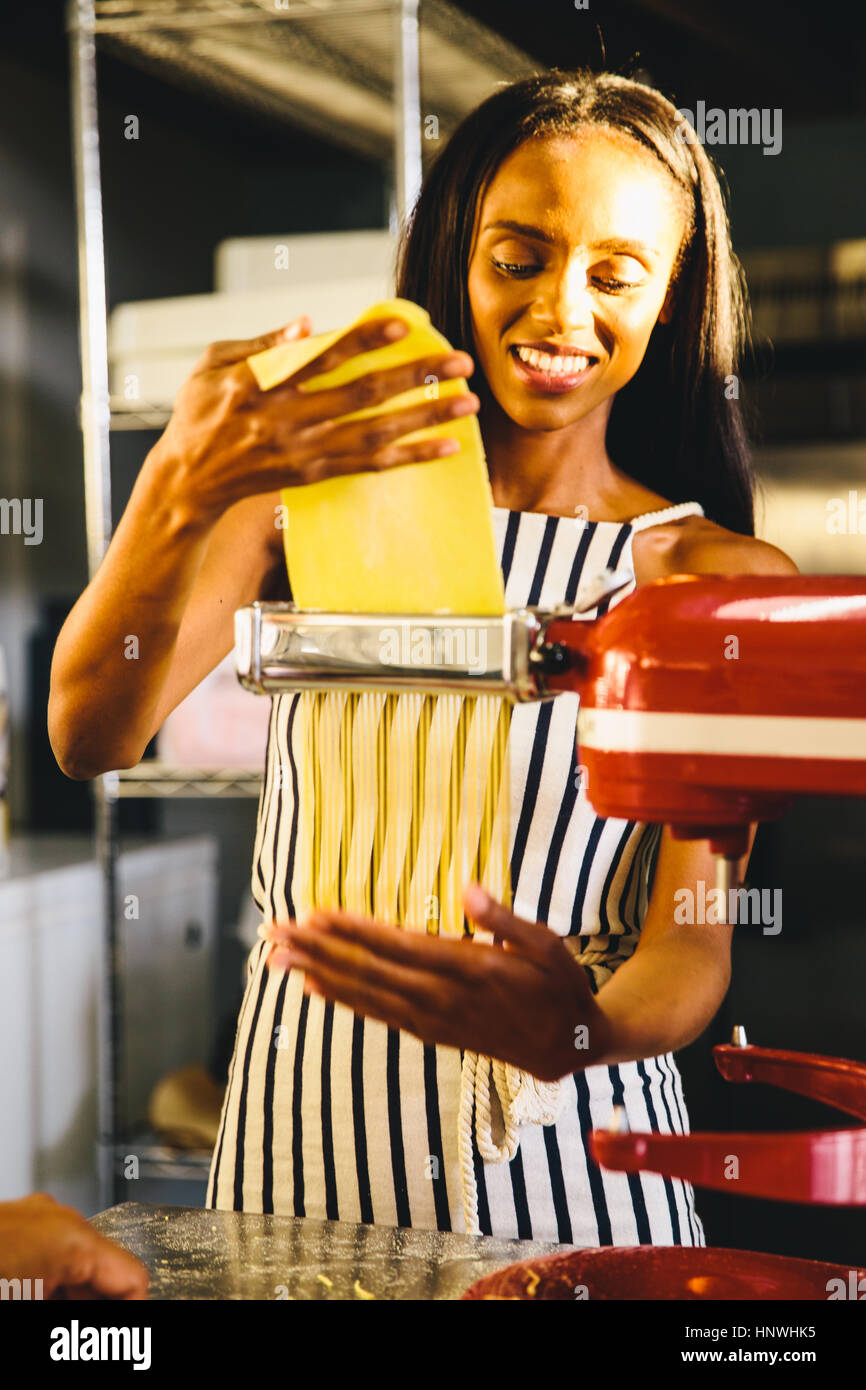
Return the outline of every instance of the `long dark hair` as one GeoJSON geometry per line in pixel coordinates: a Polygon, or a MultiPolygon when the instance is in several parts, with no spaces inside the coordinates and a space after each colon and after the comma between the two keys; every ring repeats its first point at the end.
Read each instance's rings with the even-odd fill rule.
{"type": "MultiPolygon", "coordinates": [[[[568,134],[589,126],[613,128],[639,142],[659,160],[685,196],[687,228],[674,271],[674,312],[671,324],[656,324],[639,370],[615,396],[608,425],[606,445],[617,468],[672,502],[698,500],[710,520],[741,534],[754,535],[754,480],[738,376],[741,356],[750,345],[749,311],[744,275],[732,248],[724,197],[716,169],[675,107],[658,90],[616,74],[555,70],[514,82],[493,94],[465,118],[430,168],[400,241],[395,292],[427,309],[433,323],[455,347],[474,352],[467,282],[473,230],[479,201],[503,160],[530,137],[549,134],[568,134]]],[[[475,390],[484,383],[476,363],[475,390]]]]}

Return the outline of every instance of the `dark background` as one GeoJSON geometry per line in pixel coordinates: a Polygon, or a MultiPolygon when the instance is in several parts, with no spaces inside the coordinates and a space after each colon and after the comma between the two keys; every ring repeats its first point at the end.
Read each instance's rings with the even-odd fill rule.
{"type": "MultiPolygon", "coordinates": [[[[0,329],[10,347],[0,362],[0,406],[19,448],[1,461],[4,491],[14,493],[22,470],[45,501],[46,543],[3,560],[1,610],[5,647],[20,658],[10,677],[19,708],[13,728],[13,811],[16,830],[82,829],[90,823],[90,789],[67,781],[53,763],[45,731],[48,662],[56,630],[86,581],[81,441],[75,420],[80,383],[75,225],[66,46],[61,4],[3,5],[0,11],[0,301],[16,311],[0,329]]],[[[863,15],[842,4],[689,0],[603,1],[580,13],[566,0],[465,0],[462,6],[547,65],[589,65],[648,77],[679,105],[783,107],[785,152],[772,159],[749,147],[713,150],[727,177],[736,248],[821,244],[866,235],[866,66],[863,15]]],[[[213,246],[227,236],[375,227],[387,223],[388,170],[167,85],[115,59],[100,60],[101,137],[110,307],[122,301],[211,291],[213,246]],[[144,139],[124,141],[123,116],[138,112],[144,139]]],[[[780,823],[760,830],[748,882],[783,889],[784,925],[777,937],[743,926],[735,934],[734,983],[720,1014],[701,1039],[679,1054],[693,1130],[777,1130],[845,1125],[835,1113],[770,1088],[731,1087],[714,1072],[710,1045],[728,1039],[733,1022],[745,1024],[751,1042],[864,1060],[866,811],[859,801],[802,798],[780,823]]],[[[698,1192],[709,1243],[852,1262],[866,1258],[866,1211],[801,1207],[698,1192]]],[[[241,958],[228,930],[248,885],[255,803],[120,804],[125,829],[204,830],[220,835],[222,848],[221,917],[226,930],[219,962],[219,1003],[227,1028],[232,1029],[241,958]]],[[[116,514],[120,512],[153,434],[113,435],[116,514]]]]}

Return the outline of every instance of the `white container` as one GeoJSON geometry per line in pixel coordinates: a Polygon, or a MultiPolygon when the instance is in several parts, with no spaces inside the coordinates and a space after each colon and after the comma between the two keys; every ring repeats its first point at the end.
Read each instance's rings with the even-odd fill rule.
{"type": "Polygon", "coordinates": [[[387,278],[375,273],[348,278],[294,285],[284,282],[279,292],[262,290],[240,293],[224,293],[128,303],[117,306],[109,318],[109,380],[112,403],[132,410],[138,407],[171,408],[177,391],[211,342],[228,339],[249,339],[277,329],[305,313],[312,321],[312,333],[326,332],[350,323],[375,302],[391,297],[387,278]]]}
{"type": "Polygon", "coordinates": [[[218,244],[215,255],[215,290],[223,292],[240,292],[266,290],[279,292],[288,285],[311,285],[374,277],[381,281],[383,292],[381,298],[393,298],[397,240],[387,228],[377,230],[232,238],[218,244]]]}
{"type": "MultiPolygon", "coordinates": [[[[90,836],[14,836],[11,874],[0,882],[0,1116],[0,1202],[40,1189],[91,1214],[98,1203],[95,1160],[98,1131],[98,1009],[103,956],[102,883],[90,836]]],[[[126,1060],[128,1114],[132,1122],[144,1119],[152,1086],[166,1073],[188,1063],[206,1062],[212,1041],[219,852],[213,836],[192,836],[122,850],[118,865],[125,972],[124,1053],[126,1060]]]]}

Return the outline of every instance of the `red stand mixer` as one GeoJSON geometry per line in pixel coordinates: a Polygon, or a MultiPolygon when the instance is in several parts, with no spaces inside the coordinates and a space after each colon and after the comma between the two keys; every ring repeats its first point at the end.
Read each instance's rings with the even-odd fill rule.
{"type": "MultiPolygon", "coordinates": [[[[588,772],[587,795],[599,815],[668,823],[678,838],[705,838],[723,858],[718,886],[730,888],[735,860],[746,851],[749,823],[779,816],[797,793],[865,794],[866,790],[866,582],[853,578],[676,577],[639,589],[610,613],[576,632],[574,620],[554,619],[547,628],[547,642],[561,649],[562,672],[548,677],[551,689],[579,689],[578,753],[588,772]]],[[[615,1131],[591,1135],[592,1156],[605,1168],[631,1172],[645,1169],[718,1190],[732,1190],[727,1172],[732,1153],[738,1158],[737,1194],[806,1203],[866,1205],[866,1127],[790,1134],[639,1134],[615,1131]]],[[[737,1299],[866,1297],[866,1271],[740,1251],[640,1248],[604,1252],[569,1269],[570,1285],[585,1283],[591,1296],[737,1299]]],[[[866,1063],[749,1046],[740,1028],[733,1044],[714,1048],[715,1063],[727,1081],[768,1083],[819,1100],[866,1121],[866,1063]]],[[[558,1256],[546,1274],[556,1283],[558,1256]]]]}
{"type": "MultiPolygon", "coordinates": [[[[588,799],[600,816],[667,824],[677,838],[707,840],[718,857],[717,888],[736,893],[736,862],[747,850],[750,823],[779,817],[798,794],[866,795],[866,577],[673,576],[647,584],[605,613],[605,600],[631,579],[630,573],[603,573],[578,609],[514,609],[501,619],[304,613],[289,604],[256,604],[235,615],[238,675],[247,688],[266,693],[319,683],[343,687],[497,692],[517,701],[544,699],[572,690],[580,696],[577,743],[588,799]],[[488,659],[483,673],[469,669],[458,653],[425,670],[417,664],[383,667],[375,637],[385,621],[392,627],[484,631],[488,659]]],[[[474,1285],[466,1297],[574,1297],[574,1286],[586,1287],[588,1298],[726,1299],[866,1297],[866,1269],[710,1247],[622,1247],[571,1252],[511,1267],[474,1285]]],[[[610,1131],[593,1131],[591,1150],[601,1166],[624,1171],[650,1170],[708,1187],[776,1200],[866,1206],[866,1127],[788,1134],[645,1134],[622,1132],[617,1115],[610,1131]],[[740,1163],[736,1185],[727,1181],[724,1166],[733,1153],[740,1163]]],[[[750,1046],[739,1028],[732,1044],[714,1048],[715,1062],[725,1079],[741,1084],[761,1082],[815,1098],[866,1121],[866,1063],[750,1046]]]]}

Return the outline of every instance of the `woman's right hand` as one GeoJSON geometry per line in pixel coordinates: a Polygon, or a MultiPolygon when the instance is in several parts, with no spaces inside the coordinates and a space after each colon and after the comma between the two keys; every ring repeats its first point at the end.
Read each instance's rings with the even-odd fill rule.
{"type": "Polygon", "coordinates": [[[245,358],[259,351],[310,334],[310,321],[304,317],[281,329],[252,340],[213,343],[179,391],[170,423],[149,457],[160,467],[169,500],[199,524],[217,519],[229,507],[248,496],[352,473],[375,471],[437,458],[458,451],[458,441],[440,437],[400,444],[402,435],[478,411],[478,396],[462,393],[394,410],[373,417],[346,422],[337,418],[377,404],[435,378],[468,377],[475,367],[466,352],[436,354],[365,374],[343,386],[309,392],[298,389],[309,379],[334,369],[351,356],[385,346],[410,331],[402,320],[392,317],[369,320],[355,327],[280,385],[262,392],[245,358]]]}

